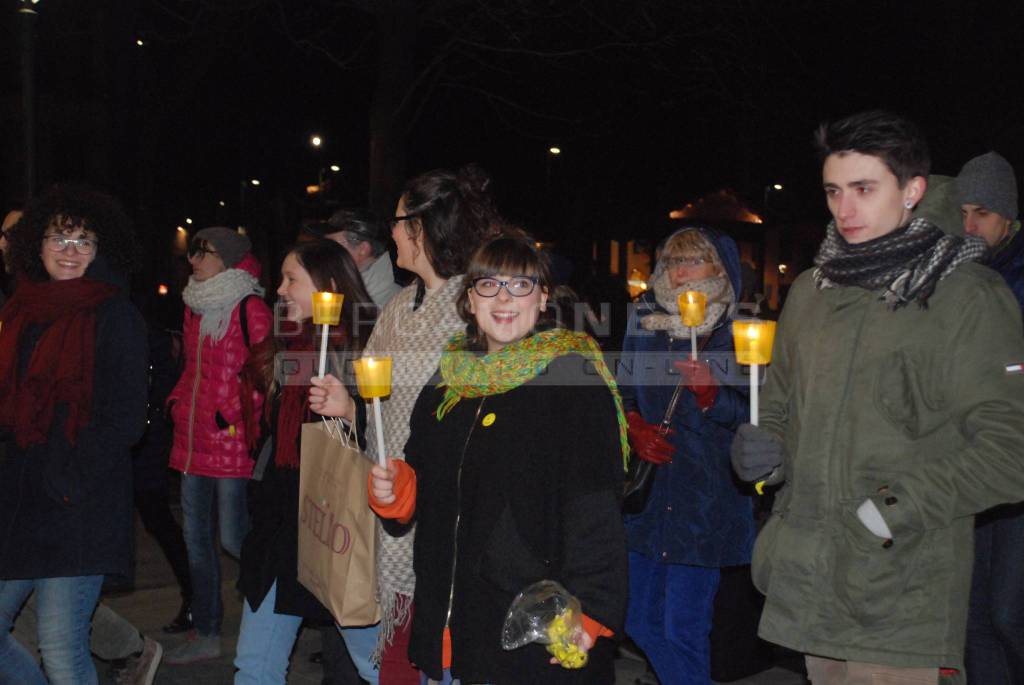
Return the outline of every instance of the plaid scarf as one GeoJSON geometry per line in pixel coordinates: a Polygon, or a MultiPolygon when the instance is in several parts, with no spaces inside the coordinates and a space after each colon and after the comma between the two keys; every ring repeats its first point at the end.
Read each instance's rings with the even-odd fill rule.
{"type": "Polygon", "coordinates": [[[594,340],[585,333],[556,328],[532,335],[506,346],[497,352],[481,355],[466,351],[466,335],[460,332],[449,340],[440,360],[441,382],[438,386],[445,388],[444,397],[436,412],[438,422],[463,398],[474,398],[502,394],[522,385],[542,373],[555,358],[568,354],[576,353],[591,361],[613,395],[618,422],[620,442],[623,452],[624,465],[628,463],[630,449],[627,434],[627,426],[621,398],[616,383],[603,359],[600,349],[594,340]]]}
{"type": "Polygon", "coordinates": [[[819,289],[850,286],[873,290],[884,290],[880,298],[894,310],[915,300],[921,308],[927,308],[927,301],[940,281],[962,264],[982,258],[988,249],[982,238],[974,236],[962,237],[947,234],[924,218],[919,217],[893,232],[860,244],[849,244],[842,238],[833,220],[828,226],[826,236],[815,258],[814,280],[819,289]]]}

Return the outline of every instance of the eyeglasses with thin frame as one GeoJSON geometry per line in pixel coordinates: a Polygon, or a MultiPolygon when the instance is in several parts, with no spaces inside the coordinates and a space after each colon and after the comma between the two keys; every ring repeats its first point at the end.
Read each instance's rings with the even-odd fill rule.
{"type": "Polygon", "coordinates": [[[689,267],[697,267],[711,262],[709,260],[703,257],[667,257],[664,261],[668,268],[674,268],[682,266],[689,267]]]}
{"type": "Polygon", "coordinates": [[[420,214],[407,214],[405,215],[399,215],[385,220],[385,224],[387,224],[389,230],[393,229],[397,224],[403,221],[407,221],[413,219],[418,218],[420,214]]]}
{"type": "Polygon", "coordinates": [[[75,250],[79,255],[87,256],[94,253],[98,244],[97,240],[86,238],[70,238],[62,235],[54,234],[48,234],[43,237],[44,243],[50,251],[57,252],[64,252],[69,245],[74,245],[75,250]]]}
{"type": "Polygon", "coordinates": [[[494,277],[481,277],[473,279],[471,283],[471,288],[477,295],[487,298],[496,297],[503,286],[512,297],[524,297],[529,295],[533,292],[538,280],[537,277],[521,275],[512,277],[507,280],[500,280],[494,277]]]}

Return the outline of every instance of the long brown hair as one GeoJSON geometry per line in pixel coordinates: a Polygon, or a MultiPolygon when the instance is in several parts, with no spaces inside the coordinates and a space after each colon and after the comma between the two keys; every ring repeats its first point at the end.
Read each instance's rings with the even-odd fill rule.
{"type": "MultiPolygon", "coordinates": [[[[364,348],[374,322],[377,310],[348,251],[333,240],[320,239],[297,244],[285,256],[292,255],[307,272],[317,290],[339,292],[344,294],[339,328],[341,336],[331,336],[332,351],[341,353],[346,357],[356,355],[364,348]]],[[[282,341],[271,335],[252,348],[240,375],[249,385],[264,394],[270,393],[275,387],[275,357],[284,346],[282,341]]]]}

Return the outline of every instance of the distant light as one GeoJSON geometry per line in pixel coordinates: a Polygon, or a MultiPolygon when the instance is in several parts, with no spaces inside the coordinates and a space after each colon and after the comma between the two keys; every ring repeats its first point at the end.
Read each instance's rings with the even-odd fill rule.
{"type": "Polygon", "coordinates": [[[775,190],[783,190],[783,185],[781,184],[775,183],[777,184],[773,184],[772,188],[775,190]]]}
{"type": "Polygon", "coordinates": [[[165,284],[159,284],[157,290],[157,294],[161,296],[166,296],[169,292],[168,286],[165,284]]]}
{"type": "Polygon", "coordinates": [[[255,178],[254,178],[249,182],[254,186],[260,186],[260,180],[255,178]]]}
{"type": "Polygon", "coordinates": [[[136,42],[137,46],[141,47],[145,45],[144,41],[141,39],[137,39],[136,42]]]}
{"type": "Polygon", "coordinates": [[[220,207],[225,207],[226,205],[225,201],[221,200],[217,202],[220,207]]]}
{"type": "Polygon", "coordinates": [[[320,192],[321,188],[318,184],[313,184],[306,187],[306,193],[310,195],[316,194],[320,192]]]}
{"type": "Polygon", "coordinates": [[[310,143],[315,147],[320,147],[322,144],[322,138],[318,135],[313,135],[310,139],[310,143]]]}
{"type": "Polygon", "coordinates": [[[180,225],[176,227],[176,230],[180,233],[186,233],[186,229],[182,226],[181,227],[180,225]]]}
{"type": "Polygon", "coordinates": [[[562,150],[558,147],[550,147],[549,149],[549,153],[556,156],[561,154],[562,150]]]}
{"type": "Polygon", "coordinates": [[[680,210],[672,210],[669,214],[669,219],[680,219],[685,217],[684,211],[680,210]]]}
{"type": "Polygon", "coordinates": [[[784,274],[788,271],[788,266],[784,263],[780,263],[778,266],[778,270],[780,274],[784,274]]]}
{"type": "Polygon", "coordinates": [[[334,164],[329,167],[331,171],[336,173],[341,171],[341,167],[338,165],[334,164]]]}
{"type": "Polygon", "coordinates": [[[247,231],[245,227],[242,226],[238,226],[236,230],[237,233],[244,236],[247,235],[247,231]]]}
{"type": "Polygon", "coordinates": [[[185,220],[186,224],[192,225],[193,221],[191,218],[186,218],[185,220]]]}

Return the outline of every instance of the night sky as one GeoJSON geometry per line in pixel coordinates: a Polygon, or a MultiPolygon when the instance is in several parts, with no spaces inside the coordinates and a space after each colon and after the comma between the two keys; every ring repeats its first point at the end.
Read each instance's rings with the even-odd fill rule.
{"type": "MultiPolygon", "coordinates": [[[[1016,165],[1024,164],[1024,62],[1020,44],[1024,4],[1015,2],[756,2],[752,1],[576,2],[343,1],[95,2],[41,0],[35,25],[39,185],[69,177],[97,181],[116,191],[150,231],[170,231],[188,215],[201,224],[234,221],[242,178],[259,177],[262,188],[246,192],[251,212],[264,212],[273,197],[284,203],[289,217],[325,213],[328,203],[307,202],[303,188],[332,162],[343,168],[332,181],[329,203],[362,204],[367,202],[369,115],[382,49],[409,53],[417,69],[433,65],[414,99],[416,116],[408,127],[406,174],[476,160],[492,173],[503,210],[543,238],[659,236],[668,230],[668,211],[719,187],[734,188],[758,211],[766,184],[785,184],[770,200],[780,220],[825,220],[818,169],[809,140],[818,121],[877,106],[903,112],[924,127],[932,145],[935,172],[954,174],[967,158],[994,148],[1016,165]],[[418,7],[416,40],[388,40],[364,5],[418,7]],[[313,132],[326,140],[318,152],[307,143],[313,132]],[[552,144],[564,150],[557,159],[546,152],[552,144]]],[[[4,197],[15,198],[22,192],[17,2],[3,4],[2,116],[4,197]]]]}

